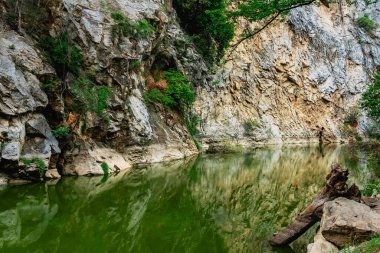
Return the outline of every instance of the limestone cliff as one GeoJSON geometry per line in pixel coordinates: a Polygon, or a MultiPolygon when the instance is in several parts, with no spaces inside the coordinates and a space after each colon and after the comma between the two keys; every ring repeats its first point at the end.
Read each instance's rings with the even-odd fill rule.
{"type": "MultiPolygon", "coordinates": [[[[192,112],[200,117],[199,138],[205,149],[233,144],[252,145],[259,143],[302,142],[313,141],[322,126],[330,140],[341,139],[340,127],[345,116],[357,102],[370,79],[371,72],[380,64],[380,30],[369,33],[357,26],[356,19],[366,13],[380,24],[380,2],[367,5],[360,0],[350,5],[344,2],[331,8],[308,6],[293,10],[283,22],[278,21],[253,39],[245,41],[225,59],[226,63],[213,73],[206,65],[181,27],[170,0],[66,0],[44,1],[23,1],[27,10],[37,10],[28,15],[23,15],[18,23],[14,1],[7,0],[0,3],[1,18],[0,23],[0,178],[19,178],[39,180],[41,176],[56,177],[63,175],[89,175],[113,172],[129,168],[135,164],[177,159],[196,154],[197,150],[186,126],[179,113],[166,109],[158,104],[148,106],[143,98],[143,93],[152,87],[159,87],[162,80],[156,79],[157,74],[168,69],[176,69],[184,73],[192,83],[198,97],[192,112]],[[43,35],[57,36],[66,31],[70,41],[82,52],[84,60],[81,72],[86,73],[97,86],[108,87],[111,91],[104,117],[94,112],[80,114],[68,109],[73,98],[69,88],[77,77],[71,74],[61,75],[62,69],[52,67],[38,42],[43,35]],[[127,18],[133,25],[144,19],[154,27],[153,33],[143,37],[136,34],[115,35],[116,20],[111,15],[116,12],[127,18]],[[68,137],[56,139],[51,131],[62,125],[68,126],[72,134],[68,137]],[[60,88],[53,91],[43,87],[46,81],[60,79],[60,88]],[[106,170],[101,164],[107,164],[106,170]]],[[[359,123],[360,131],[364,131],[368,120],[363,116],[359,123]]],[[[244,21],[240,21],[240,27],[250,28],[244,21]]]]}
{"type": "MultiPolygon", "coordinates": [[[[244,42],[226,59],[226,63],[207,87],[199,90],[197,103],[195,107],[202,119],[201,128],[204,146],[218,146],[228,143],[247,145],[254,143],[273,143],[306,142],[318,140],[318,132],[323,126],[326,138],[337,141],[343,137],[340,128],[343,124],[344,118],[357,103],[370,80],[373,72],[380,63],[380,29],[369,33],[357,26],[357,19],[367,13],[375,22],[380,23],[380,2],[366,6],[365,1],[357,1],[349,5],[346,1],[339,1],[342,5],[334,4],[329,8],[313,5],[292,10],[286,19],[273,24],[254,38],[244,42]]],[[[359,121],[359,131],[363,133],[369,125],[363,114],[359,121]]],[[[240,27],[251,29],[250,25],[242,21],[240,27]]]]}

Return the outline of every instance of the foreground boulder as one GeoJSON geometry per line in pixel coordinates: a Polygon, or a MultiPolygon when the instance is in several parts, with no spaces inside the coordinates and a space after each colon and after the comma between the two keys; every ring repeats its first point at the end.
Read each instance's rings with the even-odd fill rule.
{"type": "Polygon", "coordinates": [[[325,203],[323,211],[323,216],[321,222],[321,233],[325,239],[339,247],[343,247],[353,242],[358,243],[369,239],[377,234],[380,234],[380,214],[373,210],[369,206],[344,198],[339,198],[325,203]]]}
{"type": "Polygon", "coordinates": [[[307,248],[307,252],[310,253],[324,253],[322,252],[331,253],[337,252],[339,251],[337,247],[333,244],[325,239],[322,234],[320,230],[319,231],[314,238],[314,243],[309,244],[307,248]]]}

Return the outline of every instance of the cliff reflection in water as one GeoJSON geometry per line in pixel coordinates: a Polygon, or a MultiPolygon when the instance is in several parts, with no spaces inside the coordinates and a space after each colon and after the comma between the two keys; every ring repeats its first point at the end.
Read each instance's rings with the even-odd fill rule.
{"type": "MultiPolygon", "coordinates": [[[[174,252],[271,252],[276,251],[265,244],[268,237],[277,229],[287,224],[311,200],[322,184],[331,162],[339,162],[351,168],[352,181],[363,183],[376,177],[376,170],[367,166],[367,153],[362,150],[339,146],[323,148],[323,157],[318,147],[276,147],[257,150],[249,154],[202,155],[196,159],[135,169],[129,172],[105,178],[66,178],[56,183],[37,184],[18,187],[10,187],[0,190],[0,252],[174,252]]],[[[303,252],[307,241],[307,236],[295,243],[288,251],[303,252]]]]}

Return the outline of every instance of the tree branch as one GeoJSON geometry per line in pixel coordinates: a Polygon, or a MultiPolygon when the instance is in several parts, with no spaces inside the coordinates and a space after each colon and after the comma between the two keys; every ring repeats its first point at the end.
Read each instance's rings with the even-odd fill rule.
{"type": "Polygon", "coordinates": [[[283,13],[299,7],[309,5],[317,0],[311,0],[306,2],[295,5],[285,8],[277,10],[277,11],[272,18],[271,18],[261,27],[239,39],[235,44],[231,45],[231,49],[227,57],[228,59],[231,55],[242,42],[249,39],[253,37],[262,31],[266,28],[272,23],[283,13]]]}

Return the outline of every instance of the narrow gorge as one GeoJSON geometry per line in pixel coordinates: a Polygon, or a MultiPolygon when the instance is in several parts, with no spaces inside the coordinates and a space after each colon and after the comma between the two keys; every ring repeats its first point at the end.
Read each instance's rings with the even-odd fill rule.
{"type": "MultiPolygon", "coordinates": [[[[0,252],[17,252],[24,247],[30,247],[30,252],[74,252],[53,240],[68,240],[63,234],[81,228],[79,223],[111,193],[115,196],[105,214],[98,219],[112,220],[112,224],[99,226],[106,240],[119,242],[123,239],[109,234],[119,219],[124,225],[119,232],[126,235],[129,246],[123,243],[114,248],[114,252],[164,252],[172,246],[174,252],[272,252],[266,243],[268,236],[291,221],[311,200],[321,186],[331,164],[337,162],[347,167],[353,176],[349,179],[363,191],[369,184],[380,188],[379,109],[380,61],[380,2],[367,0],[308,1],[302,0],[278,1],[140,0],[0,0],[0,195],[10,203],[15,195],[24,211],[32,201],[39,220],[36,231],[22,239],[19,224],[28,219],[15,202],[13,207],[0,204],[0,252]],[[146,214],[159,232],[162,227],[152,218],[163,219],[162,225],[171,232],[170,219],[179,226],[184,218],[183,229],[200,230],[187,240],[200,242],[188,251],[184,235],[166,240],[156,239],[148,225],[141,223],[146,214]],[[38,249],[40,236],[54,230],[50,222],[68,218],[74,227],[62,225],[56,227],[60,234],[48,240],[57,250],[38,249]],[[158,217],[158,213],[170,213],[177,208],[183,211],[178,217],[158,217]],[[65,212],[58,218],[59,206],[72,210],[75,219],[65,212]],[[151,238],[157,245],[144,246],[142,238],[151,238]],[[17,189],[35,192],[24,196],[17,189]],[[213,235],[209,244],[204,241],[208,233],[213,235]],[[68,207],[70,197],[78,208],[68,207]],[[277,218],[271,218],[264,212],[273,212],[277,218]],[[256,211],[258,216],[252,217],[249,210],[256,211]],[[59,204],[58,197],[68,194],[59,204]],[[252,231],[259,226],[258,236],[252,231]],[[198,224],[187,219],[199,219],[198,224]],[[212,225],[204,227],[211,219],[212,225]],[[85,199],[81,204],[78,196],[85,199]]],[[[79,252],[108,252],[113,249],[104,245],[97,249],[85,243],[79,252]]],[[[304,252],[307,239],[302,237],[288,252],[304,252]]],[[[94,219],[85,222],[84,234],[90,235],[97,227],[94,219]]]]}

